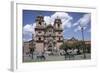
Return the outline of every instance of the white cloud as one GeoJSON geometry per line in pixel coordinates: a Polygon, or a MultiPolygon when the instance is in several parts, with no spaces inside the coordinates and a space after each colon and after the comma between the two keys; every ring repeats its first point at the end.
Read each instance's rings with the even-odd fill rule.
{"type": "Polygon", "coordinates": [[[71,18],[70,18],[69,14],[64,12],[56,12],[50,17],[54,19],[58,17],[61,19],[70,19],[68,18],[73,19],[71,18]]]}
{"type": "Polygon", "coordinates": [[[91,15],[89,14],[85,14],[80,20],[80,25],[82,26],[86,26],[89,22],[91,19],[91,15]]]}
{"type": "Polygon", "coordinates": [[[34,28],[36,27],[36,23],[33,23],[32,26],[33,30],[32,31],[33,34],[35,34],[35,29],[34,28]]]}
{"type": "Polygon", "coordinates": [[[63,22],[62,25],[63,28],[71,28],[72,25],[71,20],[67,20],[63,22]]]}
{"type": "Polygon", "coordinates": [[[91,19],[91,15],[90,14],[86,14],[81,18],[77,21],[77,22],[72,25],[75,26],[80,25],[83,26],[87,26],[87,25],[90,21],[91,19]]]}
{"type": "MultiPolygon", "coordinates": [[[[81,29],[80,25],[79,27],[78,25],[75,30],[74,28],[74,32],[80,31],[81,29]]],[[[85,30],[87,27],[82,28],[85,30]]]]}
{"type": "Polygon", "coordinates": [[[44,19],[47,24],[52,24],[53,26],[54,22],[54,21],[57,17],[61,19],[62,23],[62,27],[65,28],[70,28],[72,25],[71,20],[73,19],[68,13],[62,12],[56,12],[50,16],[44,16],[44,19]]]}
{"type": "Polygon", "coordinates": [[[36,25],[36,23],[32,23],[34,24],[27,24],[23,27],[23,31],[25,31],[30,32],[34,34],[34,29],[36,25]]]}
{"type": "Polygon", "coordinates": [[[64,28],[65,27],[70,28],[71,26],[71,20],[73,19],[68,13],[62,12],[55,12],[52,16],[51,14],[51,18],[52,20],[50,21],[54,22],[54,21],[57,17],[61,19],[62,23],[62,27],[64,28]]]}
{"type": "Polygon", "coordinates": [[[79,20],[72,25],[75,26],[79,25],[80,20],[79,20]]]}
{"type": "Polygon", "coordinates": [[[32,24],[26,24],[23,29],[25,31],[32,32],[32,24]]]}
{"type": "Polygon", "coordinates": [[[23,37],[23,41],[28,41],[32,39],[32,33],[27,31],[25,33],[24,31],[23,37]]]}
{"type": "Polygon", "coordinates": [[[83,29],[86,29],[88,25],[88,23],[89,23],[91,19],[91,15],[90,14],[86,14],[76,22],[72,25],[77,27],[76,28],[74,31],[77,32],[78,30],[82,30],[79,28],[83,27],[85,28],[83,29]],[[81,26],[82,27],[80,27],[80,26],[81,26]]]}
{"type": "Polygon", "coordinates": [[[36,25],[36,23],[32,23],[34,24],[26,24],[23,28],[23,39],[24,41],[28,41],[32,39],[32,32],[34,34],[35,33],[34,29],[36,25]]]}
{"type": "Polygon", "coordinates": [[[79,25],[75,30],[74,28],[74,32],[76,32],[82,29],[81,28],[79,25]]]}
{"type": "Polygon", "coordinates": [[[50,16],[44,16],[44,21],[45,21],[47,25],[51,23],[51,19],[50,16]]]}

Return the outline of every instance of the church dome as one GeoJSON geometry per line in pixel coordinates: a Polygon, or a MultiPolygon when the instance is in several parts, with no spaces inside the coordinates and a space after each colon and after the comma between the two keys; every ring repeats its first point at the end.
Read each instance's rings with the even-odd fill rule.
{"type": "Polygon", "coordinates": [[[49,26],[48,24],[46,28],[53,28],[53,27],[50,23],[49,26]]]}

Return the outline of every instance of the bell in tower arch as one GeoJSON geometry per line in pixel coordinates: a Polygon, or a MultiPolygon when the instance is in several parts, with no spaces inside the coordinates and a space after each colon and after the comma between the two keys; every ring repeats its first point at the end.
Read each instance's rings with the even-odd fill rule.
{"type": "Polygon", "coordinates": [[[38,15],[40,16],[37,16],[35,22],[36,20],[36,26],[43,26],[44,24],[44,17],[42,15],[38,15]]]}

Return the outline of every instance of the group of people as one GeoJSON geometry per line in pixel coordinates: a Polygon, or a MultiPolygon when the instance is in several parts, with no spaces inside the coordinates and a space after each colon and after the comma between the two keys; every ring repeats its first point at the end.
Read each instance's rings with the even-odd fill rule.
{"type": "Polygon", "coordinates": [[[29,52],[28,54],[30,57],[31,58],[35,61],[42,61],[46,60],[46,56],[48,55],[44,52],[39,52],[35,51],[33,52],[29,52]]]}
{"type": "Polygon", "coordinates": [[[78,49],[67,49],[67,51],[65,51],[64,57],[65,55],[65,60],[68,58],[69,59],[73,58],[73,60],[76,54],[77,56],[78,49]]]}
{"type": "MultiPolygon", "coordinates": [[[[31,56],[34,61],[44,61],[48,58],[46,57],[49,56],[48,52],[41,52],[33,51],[35,52],[30,51],[29,56],[31,56]]],[[[78,50],[76,49],[67,49],[66,51],[62,50],[64,51],[61,51],[60,55],[65,57],[65,61],[67,59],[69,59],[73,58],[74,60],[75,55],[76,55],[78,50]]]]}

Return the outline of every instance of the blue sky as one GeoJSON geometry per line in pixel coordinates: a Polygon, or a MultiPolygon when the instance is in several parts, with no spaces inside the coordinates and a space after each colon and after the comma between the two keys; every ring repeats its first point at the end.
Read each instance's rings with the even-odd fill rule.
{"type": "Polygon", "coordinates": [[[91,14],[89,13],[84,13],[80,12],[82,13],[76,12],[62,12],[58,11],[60,12],[54,11],[42,11],[28,10],[23,10],[23,40],[27,41],[30,40],[31,40],[32,34],[33,32],[34,34],[35,22],[35,18],[39,15],[45,16],[44,17],[44,19],[47,24],[49,24],[49,23],[53,24],[54,19],[58,17],[62,20],[62,26],[64,30],[63,33],[64,39],[69,39],[73,37],[75,37],[75,38],[80,40],[82,39],[82,35],[80,27],[81,24],[84,28],[84,36],[85,40],[90,40],[91,38],[91,30],[90,32],[91,28],[91,14]]]}

